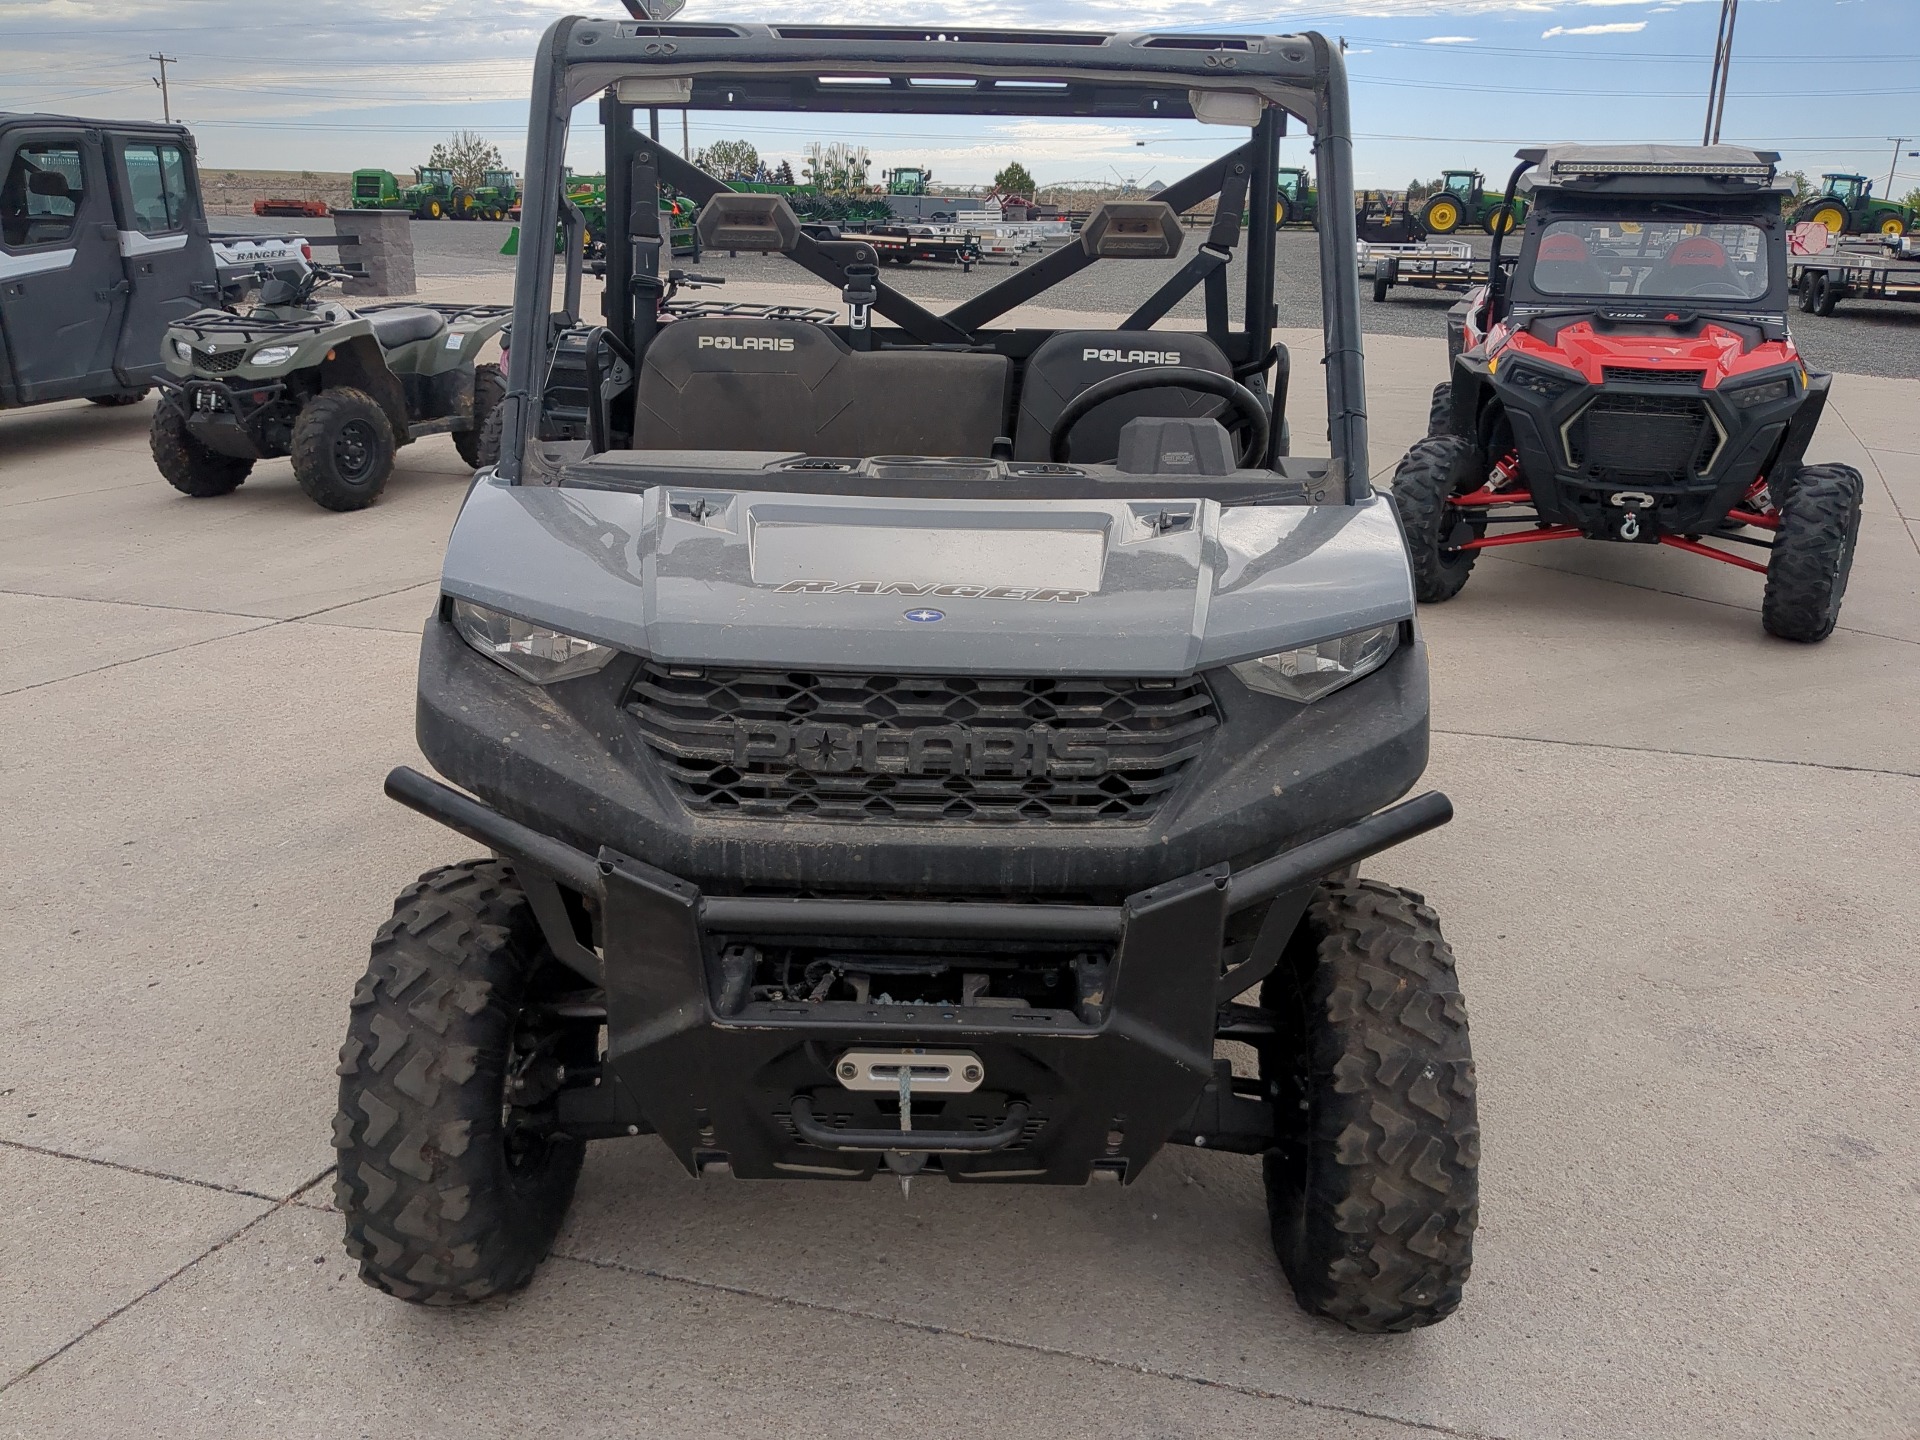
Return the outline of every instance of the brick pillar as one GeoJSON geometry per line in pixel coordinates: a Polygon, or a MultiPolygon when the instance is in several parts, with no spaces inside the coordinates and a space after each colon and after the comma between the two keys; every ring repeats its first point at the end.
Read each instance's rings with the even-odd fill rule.
{"type": "Polygon", "coordinates": [[[416,282],[409,213],[400,210],[346,209],[332,212],[337,235],[356,237],[358,245],[343,245],[338,252],[338,262],[344,267],[358,265],[365,277],[344,283],[341,290],[348,296],[391,296],[415,294],[416,282]]]}

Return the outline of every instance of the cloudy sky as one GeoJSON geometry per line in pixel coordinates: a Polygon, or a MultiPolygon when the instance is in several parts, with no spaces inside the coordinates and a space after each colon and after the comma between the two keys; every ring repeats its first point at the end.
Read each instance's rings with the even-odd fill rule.
{"type": "MultiPolygon", "coordinates": [[[[541,30],[560,13],[623,14],[617,0],[314,0],[270,7],[255,0],[0,0],[0,108],[130,117],[160,115],[151,51],[179,57],[169,68],[174,113],[196,127],[205,168],[408,169],[454,127],[474,128],[494,139],[517,167],[523,150],[529,59],[541,30]]],[[[917,22],[1273,32],[1314,28],[1348,41],[1361,184],[1394,186],[1464,164],[1503,175],[1516,144],[1556,139],[1698,141],[1719,4],[1708,0],[1266,0],[931,0],[908,11],[917,22]]],[[[1745,0],[1724,137],[1783,150],[1789,167],[1865,170],[1884,188],[1895,128],[1920,129],[1920,5],[1913,0],[1745,0]]],[[[1017,157],[1043,182],[1172,179],[1218,147],[1219,132],[1169,123],[1126,133],[1105,125],[1016,122],[979,126],[908,117],[825,123],[774,116],[708,117],[690,117],[694,146],[724,135],[750,139],[765,156],[796,158],[809,138],[862,139],[880,164],[928,164],[952,182],[980,181],[1017,157]]],[[[873,0],[689,0],[681,18],[890,23],[903,9],[873,0]]],[[[582,108],[571,158],[580,169],[597,169],[598,133],[582,108]]],[[[1920,184],[1919,139],[1904,146],[1896,194],[1920,184]]]]}

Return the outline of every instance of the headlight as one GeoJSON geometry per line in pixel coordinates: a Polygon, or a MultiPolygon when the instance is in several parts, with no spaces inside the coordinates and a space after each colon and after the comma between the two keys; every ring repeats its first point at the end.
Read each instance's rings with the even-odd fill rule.
{"type": "Polygon", "coordinates": [[[1721,388],[1727,399],[1739,408],[1750,409],[1786,400],[1794,394],[1794,376],[1790,374],[1753,383],[1736,386],[1724,384],[1721,388]]]}
{"type": "Polygon", "coordinates": [[[1507,384],[1550,402],[1557,399],[1572,389],[1585,383],[1584,377],[1555,371],[1523,362],[1512,362],[1501,370],[1499,378],[1507,384]]]}
{"type": "Polygon", "coordinates": [[[526,680],[543,685],[594,673],[609,663],[616,651],[611,647],[545,627],[457,598],[452,605],[452,618],[457,632],[474,648],[526,680]]]}
{"type": "Polygon", "coordinates": [[[1313,644],[1234,664],[1228,668],[1252,690],[1308,704],[1374,671],[1386,662],[1397,646],[1400,626],[1396,624],[1360,630],[1313,644]]]}
{"type": "Polygon", "coordinates": [[[250,363],[263,366],[271,366],[280,364],[292,358],[299,348],[294,345],[271,345],[255,350],[251,357],[250,363]]]}
{"type": "Polygon", "coordinates": [[[193,349],[187,341],[176,339],[172,342],[175,354],[183,362],[191,363],[193,359],[193,349]]]}

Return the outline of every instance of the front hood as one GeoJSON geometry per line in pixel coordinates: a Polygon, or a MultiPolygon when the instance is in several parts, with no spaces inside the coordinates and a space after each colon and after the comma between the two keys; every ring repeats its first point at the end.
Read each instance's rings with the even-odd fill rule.
{"type": "Polygon", "coordinates": [[[1266,505],[1223,508],[1211,501],[882,499],[658,486],[642,492],[510,485],[488,476],[474,486],[451,535],[442,578],[444,592],[668,663],[773,668],[867,669],[928,673],[1177,676],[1412,616],[1414,599],[1399,532],[1388,501],[1378,495],[1359,506],[1266,505]]]}

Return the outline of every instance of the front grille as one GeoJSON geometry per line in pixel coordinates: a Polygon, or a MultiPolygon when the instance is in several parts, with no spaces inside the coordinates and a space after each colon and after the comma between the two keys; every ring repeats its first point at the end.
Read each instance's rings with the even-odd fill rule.
{"type": "Polygon", "coordinates": [[[1625,474],[1683,481],[1710,466],[1719,439],[1702,399],[1604,393],[1568,425],[1565,438],[1570,464],[1595,476],[1625,474]]]}
{"type": "Polygon", "coordinates": [[[1667,370],[1646,368],[1605,366],[1602,370],[1606,383],[1624,383],[1699,388],[1704,381],[1705,371],[1696,369],[1667,370]]]}
{"type": "Polygon", "coordinates": [[[213,373],[228,373],[238,368],[245,352],[241,348],[219,352],[197,349],[193,353],[193,361],[197,369],[213,373]]]}
{"type": "Polygon", "coordinates": [[[1066,678],[925,677],[774,671],[684,670],[646,663],[625,702],[683,804],[699,814],[846,823],[1069,824],[1143,821],[1152,815],[1201,752],[1219,720],[1204,682],[1066,678]]]}

